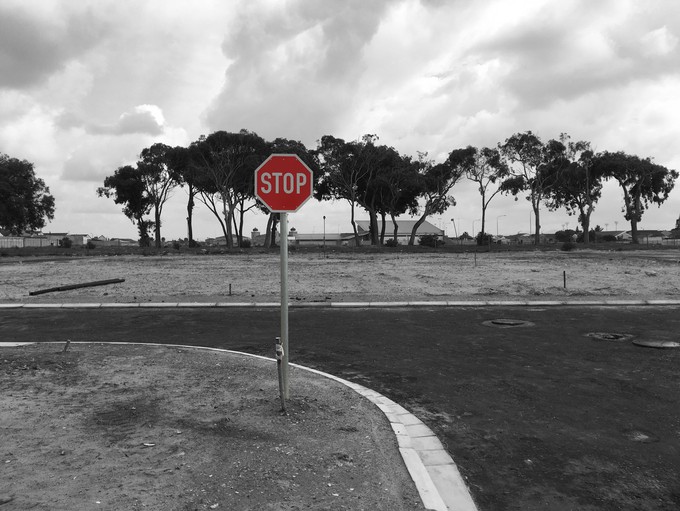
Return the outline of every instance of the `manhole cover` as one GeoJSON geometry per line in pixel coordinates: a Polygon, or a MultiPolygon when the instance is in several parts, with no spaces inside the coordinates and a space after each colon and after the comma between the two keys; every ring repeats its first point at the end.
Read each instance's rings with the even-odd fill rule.
{"type": "Polygon", "coordinates": [[[500,328],[507,328],[527,326],[533,326],[534,323],[527,321],[523,320],[511,319],[496,319],[492,320],[484,321],[482,325],[495,327],[500,328]]]}
{"type": "Polygon", "coordinates": [[[594,339],[600,340],[611,341],[623,341],[631,339],[633,336],[630,334],[615,333],[605,332],[592,332],[585,335],[594,339]]]}
{"type": "Polygon", "coordinates": [[[673,348],[680,348],[680,342],[670,341],[641,340],[634,340],[632,344],[643,347],[658,348],[664,349],[673,348]]]}

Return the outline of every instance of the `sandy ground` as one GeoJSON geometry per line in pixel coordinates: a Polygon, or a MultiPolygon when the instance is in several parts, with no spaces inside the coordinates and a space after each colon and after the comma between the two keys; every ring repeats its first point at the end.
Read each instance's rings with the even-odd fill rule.
{"type": "MultiPolygon", "coordinates": [[[[325,259],[322,253],[289,253],[289,293],[291,301],[383,301],[469,299],[473,300],[522,298],[527,299],[567,298],[573,300],[599,298],[680,299],[680,250],[603,251],[585,250],[566,252],[556,250],[550,252],[434,253],[408,254],[391,253],[369,254],[331,254],[325,259]]],[[[3,258],[0,262],[0,303],[33,302],[249,302],[256,301],[277,302],[280,295],[280,267],[278,254],[179,255],[171,253],[165,256],[125,256],[58,258],[43,260],[27,258],[3,258]],[[117,278],[125,279],[124,283],[30,296],[29,292],[53,287],[117,278]]]]}
{"type": "Polygon", "coordinates": [[[295,389],[286,415],[281,414],[275,363],[244,356],[183,348],[85,344],[72,343],[66,353],[60,343],[0,348],[0,464],[0,505],[3,510],[87,511],[92,510],[255,510],[424,510],[399,453],[389,422],[377,407],[340,383],[291,367],[291,382],[295,389]]]}

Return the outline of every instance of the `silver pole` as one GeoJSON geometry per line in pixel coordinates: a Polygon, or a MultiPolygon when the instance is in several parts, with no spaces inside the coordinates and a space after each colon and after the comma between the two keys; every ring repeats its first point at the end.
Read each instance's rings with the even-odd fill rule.
{"type": "Polygon", "coordinates": [[[280,213],[280,251],[281,273],[281,340],[283,348],[282,369],[283,391],[284,399],[289,399],[289,367],[288,363],[289,357],[288,314],[288,239],[288,228],[287,213],[280,213]]]}

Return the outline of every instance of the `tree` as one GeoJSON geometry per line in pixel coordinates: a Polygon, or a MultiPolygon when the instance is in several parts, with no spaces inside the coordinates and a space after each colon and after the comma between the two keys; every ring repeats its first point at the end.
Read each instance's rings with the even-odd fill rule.
{"type": "Polygon", "coordinates": [[[546,145],[546,162],[540,170],[541,176],[546,183],[550,183],[546,193],[546,202],[550,210],[554,210],[564,206],[570,216],[578,212],[578,221],[584,230],[583,243],[588,244],[590,240],[590,218],[596,203],[601,196],[602,186],[602,174],[593,168],[593,152],[588,141],[571,142],[569,135],[562,133],[559,140],[550,140],[546,145]]]}
{"type": "Polygon", "coordinates": [[[392,163],[383,167],[382,171],[378,174],[375,184],[375,193],[378,198],[379,209],[382,219],[382,226],[380,236],[380,245],[384,244],[384,240],[386,225],[385,218],[389,213],[393,226],[392,240],[396,244],[398,235],[398,225],[396,217],[410,211],[414,216],[418,209],[418,197],[421,192],[418,173],[419,163],[408,156],[401,156],[397,154],[392,163]]]}
{"type": "Polygon", "coordinates": [[[420,197],[424,199],[421,216],[414,224],[408,244],[414,245],[416,234],[418,229],[429,215],[444,213],[449,206],[455,205],[455,199],[449,193],[453,187],[459,180],[474,164],[474,152],[470,148],[453,150],[445,162],[435,165],[430,161],[426,160],[427,153],[419,153],[420,169],[419,173],[421,192],[420,197]]]}
{"type": "Polygon", "coordinates": [[[358,204],[368,211],[370,220],[372,243],[376,245],[378,241],[377,226],[377,213],[371,198],[374,198],[373,189],[374,179],[377,173],[380,150],[375,147],[376,135],[364,135],[360,141],[347,142],[329,135],[324,135],[317,145],[316,154],[323,173],[314,196],[319,200],[328,199],[343,199],[349,202],[351,210],[351,222],[357,247],[361,244],[355,220],[355,208],[358,204]]]}
{"type": "Polygon", "coordinates": [[[639,243],[637,231],[637,226],[650,203],[654,203],[660,206],[668,197],[674,186],[676,180],[679,176],[678,172],[652,162],[650,158],[643,159],[623,152],[605,152],[594,156],[593,168],[607,178],[614,178],[619,184],[624,194],[624,206],[622,210],[626,219],[631,222],[631,229],[632,243],[639,243]]]}
{"type": "Polygon", "coordinates": [[[173,158],[174,153],[172,148],[164,144],[157,143],[147,148],[143,149],[140,155],[140,160],[137,165],[147,195],[151,201],[154,212],[155,246],[160,249],[162,240],[161,233],[161,219],[163,207],[170,197],[170,193],[179,183],[181,179],[180,172],[182,168],[174,168],[173,164],[181,165],[181,160],[173,158]]]}
{"type": "Polygon", "coordinates": [[[480,240],[484,241],[486,210],[490,202],[496,195],[502,191],[500,186],[494,186],[500,180],[504,178],[508,175],[508,167],[501,157],[500,151],[497,149],[486,148],[478,149],[470,146],[466,149],[473,154],[473,164],[466,171],[466,177],[476,183],[481,197],[481,206],[482,210],[481,221],[481,235],[480,240]]]}
{"type": "Polygon", "coordinates": [[[46,220],[54,219],[55,201],[44,181],[35,175],[33,164],[25,160],[19,160],[0,153],[0,227],[7,229],[14,235],[20,235],[26,230],[41,230],[46,224],[46,220]]]}
{"type": "Polygon", "coordinates": [[[197,184],[198,178],[198,168],[191,164],[190,148],[176,146],[167,153],[170,168],[174,169],[178,184],[183,187],[186,185],[188,198],[187,203],[187,229],[188,243],[189,247],[194,247],[198,244],[194,241],[193,234],[193,212],[195,205],[195,198],[198,192],[197,184]]]}
{"type": "Polygon", "coordinates": [[[523,133],[517,133],[506,139],[505,143],[499,146],[500,152],[508,164],[509,176],[500,186],[505,193],[510,193],[516,197],[521,191],[529,191],[526,199],[530,200],[535,220],[535,244],[540,243],[540,205],[543,200],[549,186],[549,182],[543,174],[539,173],[540,166],[544,163],[545,147],[539,138],[530,131],[523,133]]]}
{"type": "Polygon", "coordinates": [[[254,171],[266,157],[266,145],[264,140],[256,134],[245,130],[235,133],[217,131],[192,143],[192,164],[200,170],[197,184],[200,199],[218,220],[222,228],[228,248],[233,248],[233,234],[235,230],[238,243],[242,242],[242,217],[246,210],[245,201],[252,198],[254,206],[254,171]]]}
{"type": "Polygon", "coordinates": [[[150,242],[148,230],[153,227],[153,222],[145,219],[144,216],[148,214],[153,204],[153,200],[147,192],[146,185],[139,168],[128,165],[117,168],[113,175],[105,177],[104,186],[97,189],[97,193],[100,197],[104,196],[108,198],[113,197],[116,204],[122,204],[124,214],[137,226],[139,234],[139,243],[141,247],[149,246],[150,242]]]}

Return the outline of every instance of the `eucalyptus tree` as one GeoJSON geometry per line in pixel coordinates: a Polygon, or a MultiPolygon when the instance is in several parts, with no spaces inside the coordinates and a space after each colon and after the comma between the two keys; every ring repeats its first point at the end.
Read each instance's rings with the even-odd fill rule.
{"type": "Polygon", "coordinates": [[[467,150],[473,153],[473,164],[466,170],[465,174],[468,179],[476,183],[479,192],[481,197],[481,233],[480,240],[484,240],[486,211],[491,200],[502,191],[501,184],[502,179],[508,176],[508,168],[506,163],[501,157],[500,151],[496,148],[489,148],[485,147],[480,149],[468,146],[467,150]]]}
{"type": "Polygon", "coordinates": [[[197,170],[196,184],[199,192],[198,198],[213,214],[219,222],[225,237],[228,248],[233,248],[233,239],[235,230],[238,243],[242,243],[242,217],[245,212],[244,204],[247,199],[254,199],[254,189],[253,172],[266,157],[266,142],[256,134],[243,129],[239,133],[220,131],[215,132],[194,142],[190,147],[191,163],[197,170]]]}
{"type": "Polygon", "coordinates": [[[149,194],[141,172],[138,166],[125,165],[116,169],[112,175],[105,177],[104,186],[97,189],[97,194],[101,197],[113,198],[115,203],[123,205],[123,212],[137,227],[139,235],[139,245],[145,247],[150,245],[149,229],[153,227],[153,222],[144,218],[153,206],[153,199],[149,194]]]}
{"type": "Polygon", "coordinates": [[[590,240],[590,218],[594,210],[596,202],[600,199],[603,181],[602,173],[593,168],[593,153],[590,143],[586,141],[573,142],[567,134],[561,133],[559,140],[550,140],[546,145],[546,161],[540,171],[542,176],[550,185],[547,190],[546,203],[549,209],[554,210],[564,207],[569,215],[578,214],[578,221],[582,226],[584,243],[588,244],[590,240]]]}
{"type": "Polygon", "coordinates": [[[355,209],[358,204],[368,211],[371,227],[372,243],[377,244],[377,214],[375,210],[371,210],[368,199],[371,193],[371,187],[378,170],[379,151],[375,144],[378,136],[372,135],[364,135],[361,140],[349,142],[329,135],[324,135],[318,143],[316,153],[322,174],[315,192],[315,197],[320,200],[346,200],[350,205],[351,216],[350,220],[354,233],[356,246],[360,246],[361,242],[355,220],[355,209]]]}
{"type": "Polygon", "coordinates": [[[155,244],[156,248],[161,248],[161,220],[163,208],[170,197],[172,190],[178,186],[181,180],[178,169],[173,167],[173,163],[181,163],[172,159],[173,148],[160,142],[142,150],[137,166],[147,194],[151,201],[154,214],[154,222],[155,244]]]}
{"type": "Polygon", "coordinates": [[[651,202],[659,206],[665,201],[674,187],[675,181],[679,176],[678,172],[655,163],[649,158],[642,158],[622,152],[605,152],[596,155],[593,159],[593,168],[607,178],[614,178],[619,184],[624,194],[624,217],[631,222],[631,234],[633,243],[639,243],[637,226],[651,202]]]}
{"type": "Polygon", "coordinates": [[[174,169],[179,186],[187,188],[187,204],[186,208],[187,212],[187,235],[189,246],[192,247],[196,246],[193,236],[193,213],[195,206],[195,199],[198,193],[197,183],[199,176],[197,167],[191,164],[190,148],[179,146],[171,148],[167,155],[170,167],[174,169]]]}
{"type": "Polygon", "coordinates": [[[540,206],[547,194],[550,183],[548,177],[540,173],[539,169],[545,163],[545,146],[538,137],[530,131],[523,133],[517,133],[508,138],[503,144],[499,144],[499,149],[508,167],[508,177],[502,182],[501,187],[504,193],[511,193],[517,199],[517,195],[522,192],[528,192],[526,198],[531,204],[535,221],[535,244],[540,243],[540,206]]]}
{"type": "Polygon", "coordinates": [[[0,153],[0,227],[9,230],[11,234],[20,235],[26,230],[38,230],[45,226],[46,220],[54,219],[55,201],[44,181],[36,176],[33,164],[29,161],[12,158],[5,154],[0,153]]]}
{"type": "Polygon", "coordinates": [[[409,156],[402,156],[398,154],[391,154],[392,158],[378,175],[374,187],[374,193],[378,200],[378,211],[381,216],[382,222],[380,237],[380,245],[384,244],[386,225],[386,214],[391,217],[393,228],[392,236],[393,242],[397,241],[399,227],[396,217],[406,213],[417,214],[418,208],[418,198],[421,192],[418,170],[419,162],[415,161],[409,156]]]}
{"type": "Polygon", "coordinates": [[[417,231],[429,215],[444,213],[449,206],[455,205],[455,200],[453,196],[449,195],[452,189],[474,164],[474,148],[469,147],[464,149],[457,149],[452,151],[443,163],[437,164],[427,160],[427,153],[419,153],[419,166],[420,198],[424,200],[421,211],[421,215],[414,225],[409,240],[409,245],[414,245],[417,231]]]}

